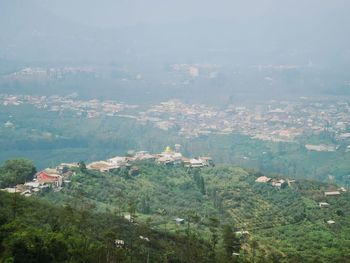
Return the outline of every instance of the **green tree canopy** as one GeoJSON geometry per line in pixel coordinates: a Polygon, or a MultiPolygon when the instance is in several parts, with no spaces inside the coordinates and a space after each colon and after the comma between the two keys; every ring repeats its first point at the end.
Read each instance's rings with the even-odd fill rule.
{"type": "Polygon", "coordinates": [[[27,160],[23,159],[15,159],[13,160],[7,160],[4,164],[4,165],[0,167],[0,185],[2,188],[5,187],[9,187],[32,180],[36,172],[36,169],[32,161],[27,160]]]}

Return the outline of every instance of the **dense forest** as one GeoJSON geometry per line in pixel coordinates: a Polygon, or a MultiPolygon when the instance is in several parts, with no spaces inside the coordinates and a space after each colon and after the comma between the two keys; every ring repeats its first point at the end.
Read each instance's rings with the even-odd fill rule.
{"type": "Polygon", "coordinates": [[[93,205],[85,202],[81,203],[73,202],[64,206],[56,206],[35,198],[27,198],[0,192],[0,262],[137,262],[209,262],[209,244],[192,235],[178,236],[154,230],[144,223],[131,223],[126,220],[111,213],[97,213],[92,209],[93,205]],[[119,240],[120,244],[116,246],[116,240],[119,240]]]}

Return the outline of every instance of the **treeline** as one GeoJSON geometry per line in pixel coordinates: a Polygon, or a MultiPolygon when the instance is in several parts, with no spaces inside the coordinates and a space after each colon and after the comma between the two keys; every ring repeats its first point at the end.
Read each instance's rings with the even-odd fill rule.
{"type": "Polygon", "coordinates": [[[11,187],[12,187],[18,184],[22,184],[26,182],[27,181],[31,181],[36,172],[36,167],[35,167],[33,162],[28,160],[22,159],[16,159],[12,160],[8,160],[1,166],[0,167],[0,188],[11,187]]]}

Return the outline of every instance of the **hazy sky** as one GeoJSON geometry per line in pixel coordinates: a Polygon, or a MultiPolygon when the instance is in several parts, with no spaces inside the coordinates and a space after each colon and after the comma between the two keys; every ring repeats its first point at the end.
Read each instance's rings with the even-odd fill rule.
{"type": "MultiPolygon", "coordinates": [[[[39,65],[113,65],[124,66],[130,70],[145,71],[153,69],[155,73],[174,63],[202,63],[217,64],[229,69],[242,68],[256,68],[256,65],[295,65],[306,70],[308,65],[313,65],[312,69],[322,70],[326,69],[329,74],[341,72],[347,78],[350,67],[350,0],[0,0],[0,60],[39,65]]],[[[301,72],[290,72],[281,78],[298,81],[300,90],[309,85],[305,80],[301,72]]],[[[325,84],[317,77],[310,77],[314,86],[318,87],[325,84]]],[[[244,87],[254,87],[261,82],[249,82],[252,76],[246,76],[248,81],[244,87]]],[[[241,79],[237,79],[236,87],[241,87],[241,79]]],[[[339,81],[344,84],[348,79],[339,81]]],[[[295,87],[294,82],[289,87],[295,87]]]]}
{"type": "Polygon", "coordinates": [[[302,20],[311,23],[321,23],[338,21],[340,27],[350,20],[348,13],[350,9],[350,1],[346,0],[98,0],[35,0],[40,4],[56,14],[85,24],[97,26],[119,26],[150,23],[162,23],[171,21],[192,20],[205,20],[209,19],[220,20],[229,20],[234,21],[238,19],[242,19],[247,21],[247,23],[262,19],[283,22],[302,20]]]}
{"type": "Polygon", "coordinates": [[[133,48],[132,54],[146,55],[159,50],[159,54],[167,53],[176,56],[184,50],[183,57],[196,52],[203,52],[199,55],[205,59],[208,50],[227,50],[241,54],[244,61],[248,55],[259,60],[260,55],[274,59],[284,57],[291,57],[290,63],[293,63],[294,54],[299,54],[299,60],[308,61],[309,57],[325,57],[325,61],[332,59],[345,61],[350,55],[350,0],[344,0],[143,0],[0,0],[0,57],[13,58],[29,57],[28,59],[50,57],[56,60],[62,58],[72,59],[79,53],[81,58],[87,57],[108,58],[114,53],[116,58],[119,51],[129,55],[129,47],[133,48]]]}

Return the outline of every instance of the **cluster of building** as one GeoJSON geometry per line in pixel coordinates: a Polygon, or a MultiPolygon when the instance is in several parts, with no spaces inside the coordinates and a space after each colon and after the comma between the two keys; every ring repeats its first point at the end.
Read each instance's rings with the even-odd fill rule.
{"type": "MultiPolygon", "coordinates": [[[[339,189],[332,191],[328,191],[324,192],[324,196],[327,198],[328,197],[334,197],[338,196],[347,191],[344,187],[340,187],[339,189]]],[[[319,207],[322,208],[326,208],[330,207],[330,205],[329,203],[324,201],[325,202],[319,202],[319,207]]],[[[336,223],[336,221],[332,220],[326,220],[327,224],[332,225],[336,223]]]]}
{"type": "MultiPolygon", "coordinates": [[[[139,174],[138,166],[133,166],[133,162],[148,160],[152,161],[160,165],[173,166],[181,166],[189,168],[198,168],[208,166],[213,166],[214,164],[210,157],[186,158],[180,152],[181,145],[176,144],[173,151],[168,145],[162,154],[151,154],[146,151],[140,151],[131,153],[130,156],[117,156],[104,161],[98,161],[90,163],[85,168],[102,172],[109,172],[124,167],[129,167],[129,175],[135,175],[139,174]]],[[[69,176],[76,174],[70,169],[79,167],[79,163],[63,163],[53,168],[47,168],[35,174],[34,179],[23,184],[19,184],[12,188],[0,189],[10,193],[19,193],[27,197],[42,191],[44,189],[50,188],[56,191],[60,191],[64,185],[70,183],[69,176]]]]}
{"type": "Polygon", "coordinates": [[[61,113],[61,114],[66,111],[75,113],[76,117],[82,117],[93,118],[101,116],[117,116],[119,113],[128,109],[133,109],[139,107],[135,105],[130,105],[109,100],[110,101],[101,101],[96,99],[85,101],[76,99],[76,94],[64,97],[55,95],[53,96],[42,96],[20,95],[14,95],[0,94],[0,105],[9,106],[18,106],[22,104],[28,104],[32,105],[37,108],[54,112],[61,113]]]}
{"type": "MultiPolygon", "coordinates": [[[[302,99],[297,101],[289,102],[284,101],[280,102],[272,101],[264,103],[247,106],[230,105],[224,109],[219,109],[199,104],[188,105],[176,100],[172,100],[155,105],[146,111],[139,114],[138,120],[142,122],[151,122],[157,127],[166,130],[173,128],[178,129],[179,133],[187,137],[196,137],[212,133],[217,134],[224,134],[237,133],[244,134],[256,139],[265,140],[290,142],[295,140],[298,136],[305,135],[318,134],[324,131],[334,134],[334,140],[350,140],[350,133],[348,132],[350,124],[350,102],[331,102],[327,101],[319,102],[312,102],[302,99]]],[[[328,145],[307,145],[306,149],[321,151],[331,151],[336,150],[336,146],[328,145]]]]}
{"type": "Polygon", "coordinates": [[[24,196],[28,197],[34,194],[36,194],[46,189],[52,189],[55,191],[60,191],[64,185],[70,183],[69,177],[75,173],[68,168],[78,167],[78,163],[63,163],[54,168],[47,168],[35,174],[33,181],[26,182],[23,184],[17,184],[15,187],[2,189],[1,190],[11,193],[18,193],[24,196]]]}
{"type": "Polygon", "coordinates": [[[58,79],[62,79],[68,76],[76,75],[81,74],[91,74],[96,75],[97,73],[95,69],[91,67],[73,67],[51,68],[29,67],[20,70],[4,76],[5,79],[12,80],[39,80],[58,79]]]}
{"type": "Polygon", "coordinates": [[[149,160],[161,165],[174,166],[183,166],[189,168],[198,168],[206,166],[210,166],[214,165],[212,158],[208,157],[188,158],[183,156],[180,151],[181,145],[176,144],[173,151],[172,147],[167,146],[163,152],[158,154],[151,154],[146,151],[141,151],[129,154],[131,156],[118,156],[111,158],[107,160],[92,162],[87,165],[87,169],[100,171],[101,172],[106,172],[124,167],[131,167],[135,161],[140,161],[149,160]]]}
{"type": "Polygon", "coordinates": [[[215,64],[186,64],[182,63],[184,64],[174,64],[172,65],[172,69],[173,71],[182,73],[187,76],[194,78],[201,76],[205,76],[211,78],[212,78],[216,77],[220,68],[220,66],[215,64]]]}
{"type": "Polygon", "coordinates": [[[260,183],[268,183],[272,185],[274,187],[279,188],[283,188],[291,185],[291,183],[295,182],[295,180],[291,180],[287,179],[288,180],[280,179],[270,178],[266,176],[259,176],[255,181],[255,182],[260,183]]]}
{"type": "MultiPolygon", "coordinates": [[[[85,101],[76,99],[76,96],[33,96],[0,94],[0,104],[5,106],[12,105],[31,104],[37,108],[60,113],[71,110],[78,117],[96,118],[102,116],[111,116],[132,118],[143,124],[150,123],[159,129],[168,130],[172,129],[188,138],[211,134],[230,134],[234,133],[246,135],[256,139],[280,142],[289,142],[296,141],[299,136],[319,134],[324,132],[330,135],[335,143],[331,145],[322,144],[318,145],[309,144],[305,145],[306,149],[312,151],[335,151],[339,148],[337,144],[346,143],[350,144],[350,101],[310,101],[304,98],[294,101],[272,101],[247,105],[228,105],[227,107],[217,108],[201,104],[186,104],[178,100],[172,100],[151,106],[142,111],[135,110],[140,106],[121,103],[112,100],[106,101],[100,101],[96,99],[85,101]]],[[[9,128],[13,123],[4,123],[9,128]]],[[[350,146],[346,149],[350,151],[350,146]]]]}
{"type": "MultiPolygon", "coordinates": [[[[277,188],[281,188],[292,185],[290,184],[296,181],[295,180],[291,180],[287,179],[288,180],[280,179],[273,179],[266,176],[259,176],[255,181],[255,182],[260,183],[269,183],[273,186],[277,188]]],[[[324,194],[325,197],[334,197],[338,196],[347,191],[344,187],[340,187],[339,189],[330,191],[325,191],[324,194]]],[[[319,207],[322,208],[327,208],[331,206],[328,202],[322,201],[324,202],[319,202],[319,207]]],[[[334,220],[329,220],[325,221],[328,225],[332,225],[336,223],[334,220]]]]}
{"type": "Polygon", "coordinates": [[[340,188],[334,191],[328,191],[324,192],[325,197],[338,196],[347,191],[344,187],[340,187],[340,188]]]}

